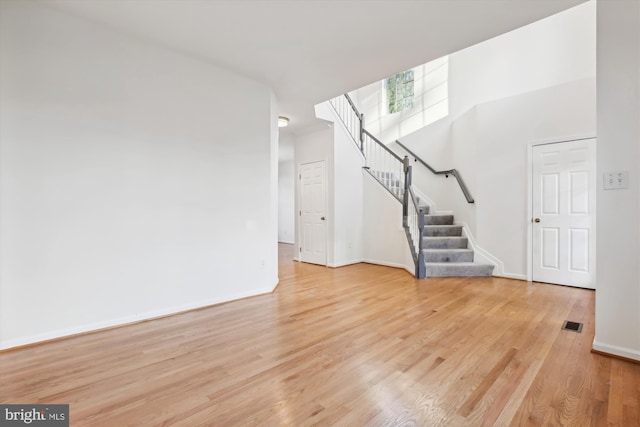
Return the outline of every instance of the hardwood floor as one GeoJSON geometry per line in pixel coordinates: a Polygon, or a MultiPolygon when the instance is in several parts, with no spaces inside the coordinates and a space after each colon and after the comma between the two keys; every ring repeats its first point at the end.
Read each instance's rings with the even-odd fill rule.
{"type": "Polygon", "coordinates": [[[563,425],[582,426],[640,426],[640,365],[590,353],[594,330],[594,292],[586,290],[496,278],[448,278],[417,281],[403,270],[363,264],[334,269],[291,261],[293,246],[280,245],[280,285],[274,293],[161,319],[0,354],[0,403],[70,403],[71,426],[221,426],[244,425],[289,426],[319,425],[364,426],[493,426],[563,425]],[[585,323],[582,333],[560,330],[566,319],[585,323]]]}

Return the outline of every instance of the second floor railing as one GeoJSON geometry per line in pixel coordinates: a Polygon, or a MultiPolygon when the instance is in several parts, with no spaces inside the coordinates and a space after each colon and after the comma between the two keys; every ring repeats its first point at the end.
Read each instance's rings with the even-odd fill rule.
{"type": "Polygon", "coordinates": [[[346,93],[344,96],[335,97],[329,101],[340,118],[348,132],[359,147],[362,152],[363,150],[364,115],[360,113],[351,99],[346,93]]]}

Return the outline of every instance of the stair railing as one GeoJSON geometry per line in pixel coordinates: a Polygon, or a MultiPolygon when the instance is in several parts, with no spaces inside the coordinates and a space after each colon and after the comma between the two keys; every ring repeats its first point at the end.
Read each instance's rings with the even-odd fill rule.
{"type": "Polygon", "coordinates": [[[431,172],[436,175],[445,175],[446,179],[450,175],[456,178],[458,184],[466,199],[468,203],[474,203],[474,200],[469,191],[466,185],[459,172],[455,169],[439,171],[436,170],[419,157],[407,147],[400,142],[401,141],[396,140],[395,142],[408,153],[414,158],[414,161],[418,162],[427,168],[431,172]]]}
{"type": "Polygon", "coordinates": [[[423,239],[425,223],[424,210],[419,207],[418,199],[415,195],[410,185],[405,196],[408,202],[408,211],[404,221],[406,221],[404,229],[408,239],[415,267],[415,274],[416,278],[422,278],[426,277],[426,265],[424,257],[423,244],[423,239]]]}
{"type": "Polygon", "coordinates": [[[348,132],[359,147],[359,149],[363,152],[364,115],[360,113],[351,99],[346,93],[344,96],[335,97],[329,101],[340,118],[348,132]]]}
{"type": "Polygon", "coordinates": [[[336,97],[329,101],[350,135],[359,147],[365,158],[365,164],[364,169],[397,199],[403,205],[403,224],[414,262],[416,278],[422,278],[426,277],[426,266],[424,260],[422,235],[424,228],[424,212],[419,207],[416,197],[411,189],[411,182],[412,170],[408,156],[402,158],[371,134],[364,127],[364,115],[360,113],[349,96],[346,94],[342,97],[336,97]]]}
{"type": "Polygon", "coordinates": [[[396,154],[385,145],[372,135],[368,131],[364,130],[362,144],[365,161],[365,169],[393,195],[399,202],[403,203],[407,173],[404,160],[396,154]]]}

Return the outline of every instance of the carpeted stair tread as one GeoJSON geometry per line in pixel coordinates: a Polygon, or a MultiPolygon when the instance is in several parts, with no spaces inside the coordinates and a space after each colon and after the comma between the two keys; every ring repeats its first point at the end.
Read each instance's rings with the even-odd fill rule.
{"type": "Polygon", "coordinates": [[[423,238],[423,249],[462,249],[467,248],[468,243],[468,239],[466,237],[458,236],[427,236],[423,238]]]}
{"type": "Polygon", "coordinates": [[[493,265],[470,262],[442,262],[436,263],[426,262],[426,273],[427,277],[458,277],[481,276],[491,276],[494,268],[493,265]]]}
{"type": "Polygon", "coordinates": [[[461,236],[463,226],[459,225],[425,225],[423,236],[461,236]]]}
{"type": "Polygon", "coordinates": [[[426,263],[463,262],[473,262],[474,258],[474,252],[470,249],[425,249],[423,251],[426,263]]]}
{"type": "MultiPolygon", "coordinates": [[[[430,207],[417,196],[410,208],[414,210],[416,205],[419,212],[418,217],[420,221],[424,218],[424,227],[421,238],[422,250],[420,260],[425,263],[426,277],[452,277],[491,276],[494,269],[493,265],[474,262],[474,251],[468,248],[469,239],[463,235],[463,225],[454,225],[454,215],[450,213],[440,213],[430,214],[430,207]]],[[[395,173],[382,170],[374,170],[369,167],[365,167],[372,176],[397,197],[403,197],[405,191],[401,177],[395,173]]]]}
{"type": "Polygon", "coordinates": [[[453,221],[454,219],[453,215],[449,214],[429,214],[424,217],[425,221],[425,225],[453,225],[453,221]]]}

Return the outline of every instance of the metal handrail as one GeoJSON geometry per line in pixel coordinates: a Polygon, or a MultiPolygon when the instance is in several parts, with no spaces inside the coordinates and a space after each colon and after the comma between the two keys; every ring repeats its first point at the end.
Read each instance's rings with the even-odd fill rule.
{"type": "Polygon", "coordinates": [[[364,126],[365,122],[364,114],[359,112],[353,101],[349,95],[345,93],[344,95],[359,120],[359,134],[360,148],[363,153],[364,151],[364,134],[365,130],[364,126]]]}
{"type": "Polygon", "coordinates": [[[439,171],[436,170],[419,157],[407,147],[398,140],[394,141],[414,158],[414,162],[415,160],[424,166],[431,172],[436,175],[444,175],[448,178],[449,174],[455,177],[468,203],[473,203],[475,202],[459,172],[455,169],[439,171]]]}
{"type": "Polygon", "coordinates": [[[358,147],[364,155],[364,133],[364,114],[360,113],[354,103],[348,95],[344,94],[343,96],[332,98],[329,102],[358,147]],[[349,109],[352,114],[348,113],[349,109]]]}
{"type": "Polygon", "coordinates": [[[360,118],[361,114],[348,94],[344,94],[345,97],[352,108],[356,114],[356,116],[357,114],[360,118]]]}

